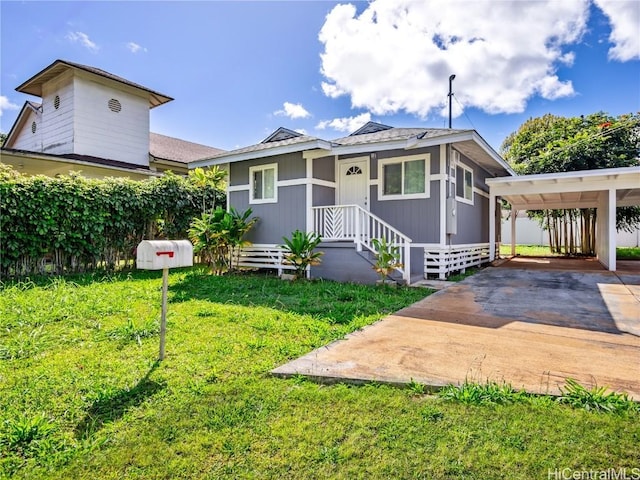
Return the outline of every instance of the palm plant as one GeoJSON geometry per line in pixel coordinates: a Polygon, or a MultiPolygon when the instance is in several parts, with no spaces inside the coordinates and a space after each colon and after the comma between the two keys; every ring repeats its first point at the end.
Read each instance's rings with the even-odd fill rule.
{"type": "Polygon", "coordinates": [[[194,219],[189,230],[189,236],[194,246],[194,253],[200,257],[211,269],[212,273],[220,275],[226,271],[231,270],[233,265],[233,259],[239,252],[240,248],[250,243],[244,240],[244,236],[253,226],[258,219],[256,218],[249,219],[252,212],[251,208],[241,214],[232,208],[227,212],[218,206],[212,213],[204,213],[198,218],[194,219]]]}
{"type": "Polygon", "coordinates": [[[318,265],[321,263],[320,258],[325,252],[314,252],[314,249],[321,243],[321,239],[318,234],[309,232],[303,232],[299,230],[295,230],[292,234],[290,239],[283,236],[284,245],[281,246],[285,251],[284,257],[285,262],[295,267],[295,273],[298,278],[303,278],[309,266],[318,265]]]}

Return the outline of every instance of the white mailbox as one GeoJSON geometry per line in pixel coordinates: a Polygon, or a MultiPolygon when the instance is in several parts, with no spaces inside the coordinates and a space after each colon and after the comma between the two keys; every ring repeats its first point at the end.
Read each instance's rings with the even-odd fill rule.
{"type": "Polygon", "coordinates": [[[193,266],[193,247],[190,241],[186,240],[156,240],[152,241],[144,240],[137,246],[137,258],[136,265],[138,269],[151,270],[160,270],[172,268],[193,266]]]}

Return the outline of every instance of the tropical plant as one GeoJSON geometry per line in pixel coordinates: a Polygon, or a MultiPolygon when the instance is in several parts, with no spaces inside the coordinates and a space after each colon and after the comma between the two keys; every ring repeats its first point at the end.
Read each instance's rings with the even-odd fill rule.
{"type": "Polygon", "coordinates": [[[303,232],[299,230],[295,230],[291,235],[291,239],[283,237],[284,245],[280,246],[285,250],[284,258],[286,263],[295,266],[295,273],[298,278],[302,278],[306,275],[307,267],[321,264],[320,258],[325,252],[314,252],[314,249],[321,243],[321,239],[318,234],[310,232],[303,232]]]}
{"type": "MultiPolygon", "coordinates": [[[[225,191],[225,180],[227,173],[218,166],[214,166],[206,170],[199,167],[189,171],[188,177],[191,183],[201,190],[212,189],[215,191],[225,191]]],[[[202,195],[202,214],[215,209],[216,203],[216,199],[215,195],[210,199],[211,203],[210,207],[208,209],[207,200],[207,195],[202,195]]]]}
{"type": "Polygon", "coordinates": [[[372,240],[373,245],[377,252],[376,255],[376,261],[372,268],[380,275],[382,281],[396,269],[404,266],[400,261],[401,257],[400,248],[387,242],[386,238],[382,237],[382,238],[372,240]]]}
{"type": "Polygon", "coordinates": [[[240,249],[250,243],[244,240],[244,236],[253,226],[257,222],[257,218],[249,218],[253,211],[249,209],[242,213],[232,208],[227,212],[218,206],[212,213],[202,213],[200,217],[194,219],[189,230],[189,236],[194,246],[194,253],[200,257],[202,262],[209,266],[212,273],[219,275],[232,269],[234,257],[238,255],[240,249]]]}

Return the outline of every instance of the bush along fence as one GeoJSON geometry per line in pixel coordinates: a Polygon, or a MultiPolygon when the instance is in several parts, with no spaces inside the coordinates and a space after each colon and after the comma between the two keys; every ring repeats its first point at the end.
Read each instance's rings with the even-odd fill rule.
{"type": "Polygon", "coordinates": [[[186,238],[189,226],[193,218],[225,202],[221,187],[223,177],[219,173],[216,181],[207,182],[195,175],[184,178],[170,173],[157,178],[140,181],[120,178],[88,179],[76,174],[54,178],[42,176],[24,177],[0,163],[0,278],[50,273],[57,274],[76,273],[88,270],[126,268],[134,264],[136,246],[142,239],[165,238],[186,238]]]}

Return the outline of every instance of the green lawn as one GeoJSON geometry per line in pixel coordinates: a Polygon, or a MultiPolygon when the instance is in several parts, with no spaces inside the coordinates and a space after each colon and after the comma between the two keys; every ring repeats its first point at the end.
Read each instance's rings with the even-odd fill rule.
{"type": "Polygon", "coordinates": [[[596,470],[639,467],[640,415],[635,411],[618,414],[595,413],[556,402],[547,397],[527,397],[503,404],[471,405],[421,393],[420,384],[404,389],[375,384],[322,386],[300,378],[286,380],[270,377],[270,369],[342,336],[423,297],[429,291],[412,288],[384,289],[327,282],[291,283],[260,276],[211,277],[193,269],[171,273],[166,360],[157,365],[160,272],[45,280],[37,284],[7,284],[0,287],[0,476],[13,478],[74,479],[278,478],[399,479],[432,478],[547,478],[549,469],[596,470]]]}
{"type": "Polygon", "coordinates": [[[640,247],[618,247],[616,250],[616,255],[618,260],[640,260],[640,247]]]}
{"type": "MultiPolygon", "coordinates": [[[[553,253],[550,250],[548,246],[526,245],[516,245],[516,254],[524,256],[563,256],[563,254],[553,253]]],[[[619,247],[616,249],[617,259],[622,260],[640,260],[640,247],[619,247]]],[[[504,256],[511,255],[511,244],[500,244],[500,254],[504,256]]]]}

